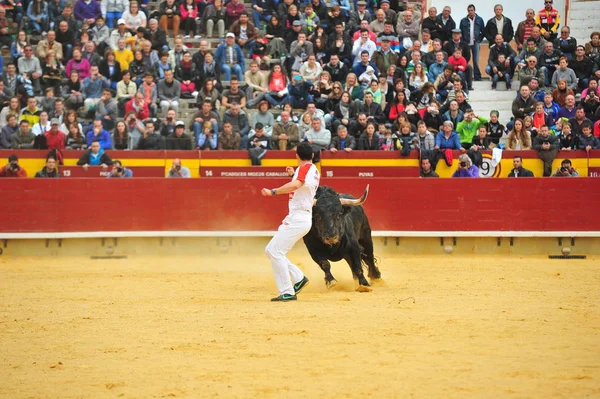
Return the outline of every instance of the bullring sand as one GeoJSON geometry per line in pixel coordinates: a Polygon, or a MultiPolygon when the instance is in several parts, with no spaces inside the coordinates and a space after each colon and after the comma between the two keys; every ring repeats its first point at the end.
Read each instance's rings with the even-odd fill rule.
{"type": "Polygon", "coordinates": [[[332,269],[340,284],[337,291],[326,291],[321,270],[304,256],[299,263],[312,281],[295,303],[270,303],[267,299],[276,294],[268,261],[263,256],[221,256],[206,258],[182,256],[99,260],[77,257],[39,258],[0,258],[0,398],[160,398],[164,397],[217,398],[574,398],[600,397],[600,272],[599,260],[552,260],[533,258],[432,256],[386,257],[380,265],[386,282],[369,293],[355,293],[348,266],[338,263],[332,269]]]}

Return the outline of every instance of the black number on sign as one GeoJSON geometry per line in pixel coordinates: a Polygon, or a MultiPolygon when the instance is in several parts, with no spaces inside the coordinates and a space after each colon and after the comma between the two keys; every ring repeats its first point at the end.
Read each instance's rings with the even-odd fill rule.
{"type": "Polygon", "coordinates": [[[483,162],[480,169],[483,176],[488,176],[490,173],[490,164],[487,162],[483,162]]]}

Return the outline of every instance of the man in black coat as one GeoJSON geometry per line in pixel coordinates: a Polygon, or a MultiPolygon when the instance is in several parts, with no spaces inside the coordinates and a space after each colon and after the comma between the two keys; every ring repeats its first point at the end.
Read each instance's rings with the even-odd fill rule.
{"type": "Polygon", "coordinates": [[[522,157],[518,155],[513,157],[513,168],[507,177],[512,177],[516,178],[521,177],[534,177],[534,176],[533,172],[529,170],[524,168],[522,165],[522,157]]]}
{"type": "Polygon", "coordinates": [[[503,5],[497,4],[494,8],[495,16],[487,21],[485,29],[485,36],[489,43],[493,43],[495,38],[497,34],[502,34],[504,40],[508,43],[513,39],[514,35],[514,29],[511,20],[507,17],[503,15],[503,5]],[[499,24],[503,29],[498,29],[499,24]]]}
{"type": "Polygon", "coordinates": [[[431,36],[431,40],[438,39],[442,40],[444,34],[443,29],[444,27],[440,21],[437,16],[437,10],[435,7],[431,7],[428,11],[428,17],[423,19],[421,28],[422,30],[427,29],[429,30],[431,36]]]}
{"type": "MultiPolygon", "coordinates": [[[[150,19],[148,24],[149,28],[144,36],[151,41],[152,45],[151,49],[160,52],[164,51],[168,51],[169,49],[166,32],[158,26],[158,21],[155,19],[150,19]]],[[[173,68],[176,66],[172,66],[173,68]]]]}

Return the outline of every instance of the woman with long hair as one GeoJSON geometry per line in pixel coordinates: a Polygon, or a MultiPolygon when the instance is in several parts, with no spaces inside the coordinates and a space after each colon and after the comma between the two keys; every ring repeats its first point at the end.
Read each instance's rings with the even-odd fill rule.
{"type": "Polygon", "coordinates": [[[267,81],[268,91],[265,95],[265,98],[273,107],[282,108],[284,103],[289,102],[288,87],[289,82],[287,75],[280,64],[275,64],[268,76],[267,81]]]}
{"type": "Polygon", "coordinates": [[[11,55],[16,65],[19,58],[24,55],[24,50],[26,46],[30,44],[28,37],[26,32],[21,30],[18,33],[16,38],[11,45],[11,55]]]}
{"type": "Polygon", "coordinates": [[[566,99],[568,95],[575,95],[573,90],[568,88],[567,81],[563,79],[559,79],[557,82],[557,88],[552,90],[553,99],[560,107],[564,107],[566,103],[566,99]]]}
{"type": "Polygon", "coordinates": [[[65,99],[65,108],[72,110],[77,110],[83,106],[84,100],[81,91],[82,88],[81,83],[80,76],[77,70],[70,71],[68,82],[64,85],[63,90],[63,96],[65,99]]]}
{"type": "Polygon", "coordinates": [[[522,119],[518,118],[514,122],[513,128],[508,135],[507,140],[507,149],[512,150],[531,150],[531,140],[529,132],[525,128],[524,123],[522,119]]]}
{"type": "Polygon", "coordinates": [[[196,90],[194,80],[195,82],[197,76],[196,67],[192,62],[192,58],[191,54],[187,51],[185,51],[181,59],[181,63],[175,68],[175,78],[180,82],[181,90],[181,95],[186,97],[193,98],[193,94],[196,90]]]}
{"type": "Polygon", "coordinates": [[[347,91],[343,91],[341,95],[340,100],[334,108],[334,118],[332,124],[334,132],[338,130],[337,129],[340,124],[346,126],[344,127],[349,128],[352,121],[355,120],[358,113],[358,108],[352,99],[351,95],[347,91]]]}
{"type": "Polygon", "coordinates": [[[363,90],[358,81],[357,75],[351,72],[346,76],[346,80],[342,88],[342,89],[350,94],[353,100],[362,100],[364,95],[363,90]]]}
{"type": "Polygon", "coordinates": [[[205,80],[201,90],[198,91],[196,98],[196,105],[200,110],[202,102],[207,99],[210,100],[211,104],[213,110],[217,110],[216,102],[221,100],[221,93],[216,89],[214,85],[213,80],[209,79],[205,80]]]}
{"type": "Polygon", "coordinates": [[[83,134],[79,125],[77,124],[71,124],[69,127],[68,132],[65,139],[66,149],[75,150],[83,150],[87,149],[87,142],[86,138],[83,134]]]}
{"type": "Polygon", "coordinates": [[[135,82],[139,87],[142,83],[145,75],[149,70],[148,65],[144,60],[144,58],[142,50],[136,50],[134,54],[134,60],[130,63],[129,67],[129,71],[131,75],[131,80],[135,82]]]}
{"type": "Polygon", "coordinates": [[[116,90],[117,83],[122,79],[121,72],[120,63],[116,61],[114,51],[108,47],[105,52],[105,58],[100,62],[99,69],[99,73],[108,79],[110,86],[111,90],[116,90]]]}
{"type": "Polygon", "coordinates": [[[27,10],[27,15],[29,19],[31,26],[33,34],[38,35],[42,33],[48,31],[48,8],[46,2],[43,0],[34,0],[29,3],[27,10]]]}
{"type": "Polygon", "coordinates": [[[427,76],[424,71],[423,65],[421,63],[417,63],[414,68],[409,78],[409,88],[411,92],[415,92],[421,89],[428,80],[427,76]]]}
{"type": "Polygon", "coordinates": [[[21,111],[20,104],[18,96],[10,98],[8,106],[5,106],[0,113],[0,130],[7,125],[7,120],[8,116],[12,115],[16,116],[17,120],[19,119],[20,115],[20,109],[21,111]]]}
{"type": "Polygon", "coordinates": [[[409,60],[407,54],[405,53],[400,56],[396,64],[396,68],[394,72],[394,82],[398,80],[398,79],[402,79],[404,82],[406,86],[408,82],[408,72],[407,72],[409,64],[409,60]]]}
{"type": "Polygon", "coordinates": [[[60,131],[62,132],[66,135],[68,134],[70,130],[69,131],[70,126],[75,125],[77,125],[80,131],[82,130],[82,125],[78,122],[78,118],[77,113],[75,110],[67,110],[66,114],[63,120],[63,122],[59,128],[60,131]]]}
{"type": "Polygon", "coordinates": [[[317,61],[320,65],[324,65],[328,62],[329,58],[328,54],[327,43],[322,36],[319,36],[313,39],[313,50],[316,57],[317,61]]]}
{"type": "Polygon", "coordinates": [[[406,107],[408,103],[405,92],[403,91],[398,91],[394,99],[391,104],[390,109],[388,116],[389,120],[394,121],[397,119],[399,114],[405,112],[406,107]]]}
{"type": "Polygon", "coordinates": [[[123,120],[119,120],[116,124],[113,134],[113,148],[116,150],[125,150],[130,149],[129,146],[130,143],[128,129],[126,124],[123,120]]]}
{"type": "Polygon", "coordinates": [[[44,91],[51,86],[53,88],[56,95],[60,95],[61,91],[61,87],[63,72],[64,69],[60,61],[56,59],[54,52],[49,52],[46,57],[46,61],[42,63],[42,87],[44,91]]]}
{"type": "Polygon", "coordinates": [[[292,29],[293,25],[293,22],[297,20],[299,21],[300,17],[297,6],[295,4],[291,4],[288,8],[288,11],[286,21],[286,28],[291,29],[292,29]]]}

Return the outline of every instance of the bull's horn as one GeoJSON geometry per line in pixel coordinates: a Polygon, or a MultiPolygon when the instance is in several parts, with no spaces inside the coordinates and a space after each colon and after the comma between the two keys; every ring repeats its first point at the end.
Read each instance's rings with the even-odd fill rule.
{"type": "Polygon", "coordinates": [[[369,185],[367,185],[363,194],[359,199],[354,199],[340,198],[340,201],[342,205],[351,206],[358,206],[363,204],[366,200],[368,195],[369,189],[369,185]]]}

